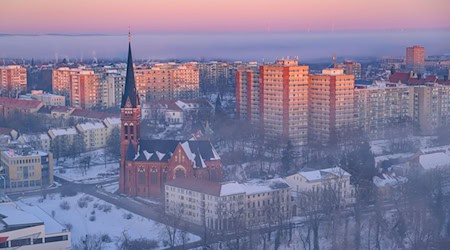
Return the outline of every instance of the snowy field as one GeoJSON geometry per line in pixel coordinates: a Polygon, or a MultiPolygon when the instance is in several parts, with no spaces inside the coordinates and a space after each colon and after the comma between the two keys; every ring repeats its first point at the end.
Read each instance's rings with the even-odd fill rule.
{"type": "Polygon", "coordinates": [[[80,156],[75,158],[67,158],[61,159],[57,161],[55,159],[54,175],[68,181],[87,184],[99,183],[100,182],[117,179],[119,174],[119,163],[117,160],[111,159],[107,156],[105,165],[105,160],[104,149],[100,149],[93,151],[84,153],[80,156]],[[88,168],[84,168],[80,161],[82,159],[89,156],[91,158],[90,163],[88,168]]]}
{"type": "MultiPolygon", "coordinates": [[[[163,241],[167,239],[165,232],[165,226],[143,217],[129,212],[97,198],[79,192],[76,196],[61,198],[59,194],[48,195],[43,202],[41,197],[33,197],[24,199],[20,202],[20,206],[38,206],[47,213],[54,216],[57,221],[71,230],[72,236],[72,245],[79,243],[81,237],[87,234],[92,235],[109,235],[111,242],[104,245],[104,249],[117,249],[123,237],[124,232],[132,239],[144,238],[158,241],[159,246],[163,247],[163,241]]],[[[197,241],[200,237],[189,234],[189,241],[197,241]]]]}
{"type": "Polygon", "coordinates": [[[76,167],[72,168],[56,168],[54,171],[54,175],[61,178],[71,182],[90,184],[97,183],[109,180],[113,180],[118,178],[119,167],[119,163],[117,162],[115,163],[107,163],[105,168],[105,164],[99,165],[93,165],[86,169],[76,167]]]}

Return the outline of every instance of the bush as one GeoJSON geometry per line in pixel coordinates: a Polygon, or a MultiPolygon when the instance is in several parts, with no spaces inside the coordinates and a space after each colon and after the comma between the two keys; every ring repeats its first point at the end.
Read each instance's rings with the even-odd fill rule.
{"type": "Polygon", "coordinates": [[[81,208],[86,208],[88,205],[87,201],[83,200],[84,199],[79,199],[77,202],[78,206],[81,208]]]}
{"type": "Polygon", "coordinates": [[[107,213],[111,211],[112,207],[112,206],[108,204],[104,204],[103,207],[103,212],[107,213]]]}
{"type": "Polygon", "coordinates": [[[64,224],[64,227],[69,231],[71,231],[73,227],[73,225],[69,223],[65,223],[67,224],[64,224]]]}
{"type": "Polygon", "coordinates": [[[123,214],[123,218],[128,220],[132,219],[133,215],[130,213],[126,213],[128,214],[123,214]]]}
{"type": "Polygon", "coordinates": [[[92,222],[96,220],[96,216],[95,215],[91,215],[89,218],[89,222],[90,221],[92,222]]]}
{"type": "Polygon", "coordinates": [[[69,188],[63,188],[61,192],[61,195],[59,196],[64,197],[72,197],[77,195],[77,191],[74,190],[69,188]]]}
{"type": "Polygon", "coordinates": [[[44,199],[43,197],[42,197],[38,199],[38,203],[43,203],[44,199]]]}
{"type": "Polygon", "coordinates": [[[62,201],[60,204],[60,208],[64,210],[70,210],[70,204],[66,201],[62,201]]]}
{"type": "Polygon", "coordinates": [[[95,215],[95,210],[92,210],[91,213],[91,215],[95,215]]]}
{"type": "Polygon", "coordinates": [[[158,247],[158,242],[154,240],[151,240],[143,238],[139,238],[139,239],[130,240],[126,240],[122,243],[121,248],[125,250],[140,249],[157,249],[158,247]]]}
{"type": "Polygon", "coordinates": [[[101,241],[107,243],[113,242],[112,241],[109,235],[108,234],[104,234],[102,235],[101,236],[101,241]]]}
{"type": "Polygon", "coordinates": [[[99,204],[98,203],[94,203],[93,206],[94,208],[98,208],[99,204]]]}

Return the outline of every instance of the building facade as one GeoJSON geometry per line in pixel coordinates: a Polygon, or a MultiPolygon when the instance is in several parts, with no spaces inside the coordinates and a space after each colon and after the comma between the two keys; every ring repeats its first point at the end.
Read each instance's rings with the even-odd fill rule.
{"type": "Polygon", "coordinates": [[[27,69],[19,65],[11,65],[5,66],[0,67],[0,95],[7,97],[18,97],[18,95],[27,91],[27,69]]]}
{"type": "Polygon", "coordinates": [[[164,64],[156,64],[151,67],[137,67],[135,70],[136,87],[141,100],[143,102],[147,101],[171,99],[182,98],[195,98],[199,96],[199,90],[200,86],[199,79],[199,70],[196,64],[192,63],[181,64],[169,63],[164,64]]]}
{"type": "Polygon", "coordinates": [[[117,70],[110,70],[100,75],[102,76],[99,85],[100,98],[101,100],[99,105],[104,108],[119,107],[122,95],[125,82],[125,76],[119,74],[117,70]]]}
{"type": "Polygon", "coordinates": [[[346,131],[349,131],[354,125],[354,76],[345,74],[343,69],[324,69],[321,74],[310,75],[309,96],[309,137],[311,142],[322,144],[334,143],[338,141],[340,136],[345,136],[346,131]]]}
{"type": "Polygon", "coordinates": [[[425,59],[425,51],[424,47],[418,45],[414,45],[414,46],[406,48],[406,58],[405,60],[406,68],[420,74],[424,73],[425,59]]]}
{"type": "Polygon", "coordinates": [[[387,130],[393,121],[399,118],[404,118],[410,120],[412,120],[414,113],[414,87],[401,84],[380,81],[368,86],[366,85],[356,86],[354,93],[354,101],[356,120],[356,127],[360,128],[364,131],[370,134],[371,137],[378,138],[385,138],[387,130]]]}
{"type": "Polygon", "coordinates": [[[272,65],[264,65],[260,67],[260,80],[259,95],[260,109],[259,114],[262,127],[266,136],[283,138],[297,145],[306,145],[308,138],[308,94],[309,72],[309,66],[298,66],[298,60],[287,60],[278,60],[272,65]]]}
{"type": "Polygon", "coordinates": [[[237,232],[267,224],[274,224],[280,220],[285,220],[289,218],[290,214],[290,187],[283,179],[261,180],[254,180],[240,184],[236,182],[226,182],[222,183],[188,178],[172,180],[165,185],[165,213],[173,216],[177,216],[186,221],[205,227],[209,230],[218,231],[237,232]]]}
{"type": "Polygon", "coordinates": [[[260,114],[259,116],[260,108],[260,93],[259,89],[260,85],[260,79],[259,74],[260,72],[259,67],[255,62],[254,64],[250,64],[246,67],[242,67],[237,70],[236,75],[236,112],[239,118],[248,121],[253,124],[259,124],[260,120],[260,114]]]}
{"type": "Polygon", "coordinates": [[[324,192],[329,192],[335,200],[333,202],[337,205],[343,206],[355,203],[355,193],[354,188],[350,182],[351,175],[344,170],[338,167],[330,168],[318,170],[304,171],[300,171],[297,173],[286,177],[285,180],[290,185],[292,194],[296,203],[293,206],[293,213],[301,214],[308,210],[308,202],[314,199],[320,200],[324,192]]]}
{"type": "Polygon", "coordinates": [[[422,134],[427,135],[433,134],[437,128],[448,125],[450,124],[450,85],[444,85],[433,83],[429,83],[424,85],[414,87],[414,121],[420,128],[422,134]]]}
{"type": "Polygon", "coordinates": [[[52,89],[54,94],[63,95],[71,106],[83,108],[91,108],[100,105],[101,100],[100,95],[100,75],[95,73],[93,70],[88,70],[80,68],[71,68],[64,67],[52,71],[52,89]]]}
{"type": "Polygon", "coordinates": [[[10,150],[1,152],[1,163],[4,170],[5,179],[1,181],[7,181],[0,188],[5,188],[5,192],[14,192],[38,189],[49,186],[49,185],[53,184],[53,161],[52,154],[40,151],[36,151],[27,147],[23,147],[15,150],[11,149],[10,150]]]}

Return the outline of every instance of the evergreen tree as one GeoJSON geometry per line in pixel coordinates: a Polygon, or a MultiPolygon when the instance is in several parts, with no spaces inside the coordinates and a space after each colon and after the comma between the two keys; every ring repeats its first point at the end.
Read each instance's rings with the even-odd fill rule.
{"type": "Polygon", "coordinates": [[[87,146],[83,136],[80,134],[78,134],[74,136],[74,137],[72,145],[70,147],[72,156],[73,155],[79,155],[84,152],[86,152],[86,150],[87,146]]]}
{"type": "Polygon", "coordinates": [[[120,133],[120,129],[118,128],[114,128],[111,132],[111,133],[107,139],[107,145],[106,152],[110,155],[114,157],[120,157],[120,146],[121,142],[120,133]]]}
{"type": "Polygon", "coordinates": [[[358,145],[357,145],[355,149],[344,155],[344,156],[341,160],[341,166],[348,172],[352,175],[353,180],[357,185],[366,182],[372,182],[372,178],[376,175],[375,162],[374,156],[371,150],[370,145],[367,141],[363,141],[358,145]]]}
{"type": "Polygon", "coordinates": [[[288,141],[286,146],[282,152],[282,159],[281,157],[282,165],[282,170],[284,174],[287,174],[292,167],[293,167],[295,155],[293,146],[291,142],[292,141],[288,141]]]}

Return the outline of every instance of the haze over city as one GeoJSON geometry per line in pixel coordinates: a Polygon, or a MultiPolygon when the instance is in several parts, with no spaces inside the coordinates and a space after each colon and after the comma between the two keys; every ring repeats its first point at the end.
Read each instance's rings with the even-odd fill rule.
{"type": "Polygon", "coordinates": [[[129,25],[132,29],[137,59],[197,59],[264,60],[272,60],[281,55],[300,56],[301,60],[325,59],[336,53],[344,57],[359,57],[393,55],[401,56],[400,48],[413,44],[421,44],[429,48],[428,54],[449,53],[450,27],[450,17],[446,10],[450,9],[450,2],[443,0],[423,1],[419,0],[379,1],[336,0],[306,1],[285,0],[277,1],[208,1],[204,0],[186,1],[175,0],[163,1],[144,1],[140,0],[122,1],[69,1],[65,4],[56,3],[51,0],[35,0],[32,5],[27,5],[25,0],[4,1],[0,10],[0,46],[10,48],[0,51],[0,57],[15,58],[33,57],[43,59],[54,59],[57,54],[61,58],[124,58],[126,54],[121,45],[129,25]]]}
{"type": "Polygon", "coordinates": [[[49,250],[137,250],[160,249],[229,250],[449,250],[450,243],[450,0],[250,0],[0,0],[0,249],[49,250]]]}

